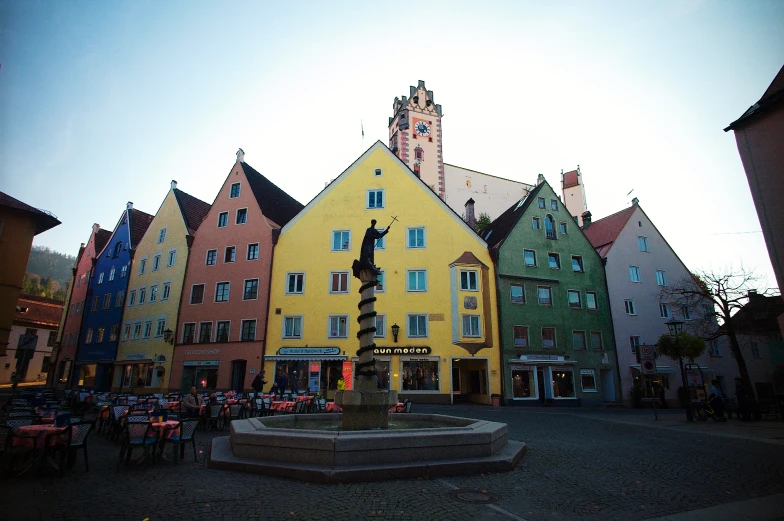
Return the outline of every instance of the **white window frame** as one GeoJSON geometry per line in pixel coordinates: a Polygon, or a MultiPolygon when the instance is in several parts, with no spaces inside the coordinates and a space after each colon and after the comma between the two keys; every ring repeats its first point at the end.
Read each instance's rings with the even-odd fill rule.
{"type": "MultiPolygon", "coordinates": [[[[305,293],[305,272],[288,272],[286,275],[285,295],[301,295],[305,293]],[[302,289],[301,291],[290,291],[290,282],[292,277],[301,277],[302,285],[301,283],[302,289]]],[[[296,288],[296,278],[295,280],[295,290],[296,288]]]]}
{"type": "Polygon", "coordinates": [[[146,265],[148,258],[149,257],[145,256],[140,259],[139,274],[139,275],[143,275],[145,273],[146,269],[146,265]]]}
{"type": "MultiPolygon", "coordinates": [[[[281,335],[281,339],[299,339],[303,338],[303,333],[304,319],[303,315],[283,315],[283,321],[281,335]],[[287,320],[292,320],[292,326],[297,320],[299,323],[299,335],[286,336],[286,324],[287,320]]],[[[292,332],[294,332],[294,328],[292,328],[292,332]]]]}
{"type": "Polygon", "coordinates": [[[229,212],[220,212],[218,218],[217,224],[217,228],[224,228],[228,226],[228,220],[229,212]],[[223,219],[225,215],[225,224],[221,225],[221,222],[223,219]]]}
{"type": "Polygon", "coordinates": [[[580,369],[580,374],[581,388],[582,392],[598,393],[598,387],[595,373],[595,369],[580,369]],[[589,388],[584,388],[582,378],[583,375],[591,375],[593,379],[594,383],[593,389],[589,388]]]}
{"type": "Polygon", "coordinates": [[[429,338],[429,315],[426,313],[406,313],[406,338],[429,338]],[[425,330],[424,334],[420,334],[412,335],[410,329],[410,317],[424,317],[424,326],[425,330]]]}
{"type": "MultiPolygon", "coordinates": [[[[376,240],[376,242],[374,248],[376,250],[385,250],[386,238],[386,236],[383,236],[376,240]]],[[[380,233],[382,233],[387,229],[383,228],[376,228],[376,230],[380,233]]]]}
{"type": "Polygon", "coordinates": [[[224,259],[223,264],[230,263],[235,263],[237,255],[236,256],[237,250],[236,245],[229,245],[224,248],[224,259]],[[227,249],[232,248],[233,255],[232,256],[232,260],[227,261],[226,258],[227,249]]]}
{"type": "Polygon", "coordinates": [[[465,291],[478,292],[479,288],[478,276],[479,274],[478,270],[472,269],[460,269],[460,283],[461,291],[465,291]],[[468,287],[464,287],[463,280],[463,276],[464,272],[466,275],[466,282],[468,287]],[[473,273],[474,283],[472,288],[471,280],[470,280],[473,273]]]}
{"type": "Polygon", "coordinates": [[[205,262],[205,266],[213,266],[217,265],[217,249],[210,249],[206,251],[205,262]],[[213,263],[209,263],[210,253],[211,253],[214,252],[214,261],[213,263]]]}
{"type": "Polygon", "coordinates": [[[374,334],[374,338],[386,338],[386,314],[377,314],[375,318],[375,326],[377,330],[374,334]],[[379,320],[382,321],[382,326],[379,330],[379,320]]]}
{"type": "Polygon", "coordinates": [[[638,349],[641,344],[642,346],[641,336],[639,335],[630,335],[629,340],[630,340],[630,344],[631,352],[636,354],[638,349]]]}
{"type": "Polygon", "coordinates": [[[129,291],[128,302],[128,307],[133,307],[136,303],[136,290],[134,289],[129,291]]]}
{"type": "Polygon", "coordinates": [[[200,305],[204,303],[204,299],[206,292],[206,284],[202,283],[198,284],[192,284],[189,299],[189,304],[192,305],[200,305]],[[195,288],[196,287],[200,287],[198,286],[202,287],[202,298],[201,302],[198,302],[194,303],[193,300],[193,296],[195,288]]]}
{"type": "Polygon", "coordinates": [[[109,275],[108,281],[113,281],[115,278],[115,271],[116,271],[114,266],[112,266],[110,270],[109,275]]]}
{"type": "Polygon", "coordinates": [[[156,322],[155,333],[154,337],[158,338],[163,337],[165,329],[166,329],[166,318],[158,318],[156,322]]]}
{"type": "Polygon", "coordinates": [[[258,328],[258,323],[257,319],[253,318],[254,319],[242,319],[240,326],[240,341],[250,342],[255,341],[258,328]],[[253,338],[244,338],[245,324],[250,322],[254,322],[253,333],[253,338]]]}
{"type": "Polygon", "coordinates": [[[636,308],[636,304],[634,299],[624,299],[625,311],[626,314],[630,316],[635,316],[637,315],[636,308]]]}
{"type": "Polygon", "coordinates": [[[260,248],[260,243],[256,242],[258,243],[249,243],[246,250],[246,260],[249,261],[254,261],[259,260],[260,248]],[[251,247],[252,247],[255,246],[256,248],[256,256],[253,258],[250,257],[251,251],[251,247]]]}
{"type": "Polygon", "coordinates": [[[537,286],[537,302],[539,306],[553,307],[553,294],[551,286],[537,286]],[[550,303],[543,303],[540,295],[539,294],[539,289],[545,288],[548,290],[550,303]]]}
{"type": "Polygon", "coordinates": [[[537,267],[536,256],[536,251],[534,250],[524,249],[524,265],[527,267],[537,267]],[[532,254],[533,262],[532,264],[529,264],[526,259],[526,253],[528,253],[529,252],[532,254]]]}
{"type": "Polygon", "coordinates": [[[406,249],[425,249],[427,246],[427,235],[425,226],[418,226],[414,227],[406,227],[406,249]],[[420,246],[417,245],[413,246],[411,244],[411,232],[416,232],[421,230],[422,234],[422,245],[420,246]]]}
{"type": "Polygon", "coordinates": [[[243,225],[247,224],[248,220],[248,210],[247,206],[242,208],[238,208],[236,209],[235,218],[235,225],[243,225]],[[240,217],[240,213],[243,209],[244,211],[244,221],[242,222],[238,222],[238,221],[240,217]]]}
{"type": "Polygon", "coordinates": [[[428,291],[428,276],[427,269],[423,268],[419,268],[415,269],[406,269],[406,291],[413,293],[422,293],[428,291]],[[424,273],[424,288],[411,289],[410,284],[410,273],[424,273]]]}
{"type": "Polygon", "coordinates": [[[629,265],[628,269],[630,281],[634,283],[641,283],[640,270],[638,266],[630,265],[629,265]]]}
{"type": "Polygon", "coordinates": [[[510,284],[510,303],[516,305],[522,305],[526,304],[526,295],[525,286],[522,284],[510,284]],[[521,288],[521,294],[522,300],[519,302],[515,302],[513,294],[513,288],[521,288]]]}
{"type": "Polygon", "coordinates": [[[585,298],[586,305],[586,309],[591,311],[595,311],[598,310],[598,296],[597,292],[590,291],[586,291],[586,300],[585,298]],[[589,306],[589,300],[588,295],[592,295],[593,296],[594,306],[592,307],[589,306]]]}
{"type": "Polygon", "coordinates": [[[152,337],[153,327],[153,321],[148,319],[144,322],[144,326],[142,336],[143,339],[148,339],[152,337]]]}
{"type": "Polygon", "coordinates": [[[328,315],[327,328],[327,338],[332,339],[347,339],[349,334],[349,322],[350,318],[349,315],[337,314],[332,315],[328,315]],[[337,334],[333,336],[333,321],[337,321],[338,327],[337,334]],[[341,333],[340,328],[341,320],[345,330],[341,333]]]}
{"type": "Polygon", "coordinates": [[[571,256],[572,262],[572,271],[576,273],[584,273],[584,265],[582,256],[578,255],[573,255],[571,256]],[[580,268],[579,270],[575,270],[575,265],[574,267],[575,260],[579,262],[578,263],[580,268]]]}
{"type": "Polygon", "coordinates": [[[555,252],[548,252],[548,267],[551,269],[556,269],[560,270],[561,268],[560,257],[559,253],[555,252]],[[552,255],[556,261],[557,267],[554,267],[550,265],[550,259],[552,255]]]}
{"type": "Polygon", "coordinates": [[[664,319],[668,319],[672,318],[672,314],[668,304],[666,303],[661,303],[659,304],[660,314],[660,318],[664,319]]]}
{"type": "Polygon", "coordinates": [[[477,314],[462,314],[462,336],[465,338],[481,338],[482,334],[481,320],[481,316],[477,314]],[[466,325],[468,325],[469,332],[466,331],[466,325]],[[474,331],[474,326],[476,326],[476,331],[474,331]]]}
{"type": "Polygon", "coordinates": [[[667,286],[666,271],[664,270],[656,270],[656,274],[657,284],[659,286],[665,287],[667,286]]]}
{"type": "Polygon", "coordinates": [[[260,278],[252,278],[250,279],[244,279],[243,284],[243,291],[242,300],[258,300],[260,287],[260,278]],[[251,298],[246,298],[247,283],[250,281],[256,281],[256,296],[251,298]]]}
{"type": "Polygon", "coordinates": [[[159,244],[164,242],[166,237],[167,228],[166,227],[159,229],[159,234],[157,242],[159,244]]]}
{"type": "Polygon", "coordinates": [[[365,200],[366,204],[366,209],[381,209],[385,208],[386,199],[385,194],[385,189],[381,188],[366,189],[366,196],[365,200]],[[377,195],[380,191],[381,195],[381,206],[376,206],[377,195]],[[370,195],[371,193],[374,194],[373,206],[371,206],[370,195]]]}
{"type": "Polygon", "coordinates": [[[176,263],[177,252],[177,248],[173,248],[168,251],[167,258],[167,267],[173,267],[176,263]]]}
{"type": "Polygon", "coordinates": [[[157,302],[158,289],[158,285],[153,283],[150,287],[149,296],[148,302],[151,304],[157,302]]]}
{"type": "Polygon", "coordinates": [[[159,270],[160,268],[162,258],[162,254],[158,253],[154,255],[153,262],[152,271],[154,272],[159,270]]]}
{"type": "Polygon", "coordinates": [[[567,304],[570,309],[582,309],[582,296],[580,290],[567,289],[567,304]],[[572,293],[577,295],[577,306],[573,306],[569,297],[572,293]]]}
{"type": "Polygon", "coordinates": [[[637,237],[638,243],[638,250],[641,252],[650,252],[647,239],[647,236],[639,236],[637,237]]]}
{"type": "Polygon", "coordinates": [[[230,342],[231,326],[231,320],[217,320],[215,323],[215,343],[223,342],[225,343],[230,342]],[[224,341],[219,337],[220,325],[222,324],[227,324],[226,329],[226,337],[224,341]]]}
{"type": "Polygon", "coordinates": [[[100,274],[99,272],[98,282],[96,283],[101,284],[102,284],[104,279],[104,274],[102,271],[100,274]]]}
{"type": "Polygon", "coordinates": [[[230,199],[236,198],[240,197],[241,193],[241,183],[237,182],[239,183],[232,183],[230,186],[230,199]],[[235,185],[237,188],[237,193],[236,195],[232,195],[235,185]]]}
{"type": "Polygon", "coordinates": [[[331,230],[331,239],[330,243],[331,251],[338,252],[351,251],[351,230],[345,229],[331,230]],[[336,234],[341,234],[341,244],[346,244],[348,245],[345,247],[335,249],[335,244],[336,234]],[[347,234],[348,240],[343,242],[343,234],[347,234]]]}
{"type": "Polygon", "coordinates": [[[330,294],[345,294],[349,293],[350,289],[350,272],[346,271],[331,271],[329,279],[329,285],[328,289],[330,294]],[[341,289],[338,287],[338,289],[333,289],[333,282],[335,275],[338,275],[339,286],[340,286],[341,278],[343,278],[339,276],[345,276],[345,288],[341,289]]]}
{"type": "Polygon", "coordinates": [[[146,286],[144,286],[139,288],[138,301],[138,305],[141,305],[140,306],[145,304],[147,300],[147,290],[146,286]]]}
{"type": "Polygon", "coordinates": [[[159,300],[163,301],[167,301],[170,299],[171,293],[171,281],[165,281],[162,285],[161,299],[159,300]]]}

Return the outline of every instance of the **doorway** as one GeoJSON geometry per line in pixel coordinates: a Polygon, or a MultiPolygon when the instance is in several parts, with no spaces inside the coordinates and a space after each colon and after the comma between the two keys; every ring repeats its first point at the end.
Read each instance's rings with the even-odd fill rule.
{"type": "Polygon", "coordinates": [[[615,402],[615,397],[614,382],[613,371],[610,369],[600,369],[600,375],[602,391],[602,398],[604,402],[615,402]]]}
{"type": "Polygon", "coordinates": [[[452,361],[451,375],[452,381],[450,386],[452,395],[452,403],[470,402],[488,404],[490,403],[490,390],[488,378],[488,361],[484,358],[453,358],[452,361]]]}
{"type": "Polygon", "coordinates": [[[232,360],[231,375],[231,382],[230,389],[239,392],[243,392],[244,388],[246,368],[247,360],[232,360]]]}
{"type": "Polygon", "coordinates": [[[545,398],[545,387],[544,372],[542,368],[537,368],[537,384],[538,398],[540,402],[544,402],[545,398]]]}

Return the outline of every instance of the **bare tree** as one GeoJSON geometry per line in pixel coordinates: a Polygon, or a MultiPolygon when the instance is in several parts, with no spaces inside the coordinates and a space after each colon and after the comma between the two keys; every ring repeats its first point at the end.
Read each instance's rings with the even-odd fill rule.
{"type": "Polygon", "coordinates": [[[697,336],[707,341],[715,340],[721,337],[727,337],[737,364],[743,386],[751,398],[755,397],[745,360],[741,351],[736,324],[730,319],[748,300],[748,293],[757,289],[763,280],[752,272],[741,267],[735,271],[731,267],[716,271],[698,271],[674,285],[662,288],[662,300],[668,300],[681,307],[685,316],[691,318],[690,326],[697,336]]]}

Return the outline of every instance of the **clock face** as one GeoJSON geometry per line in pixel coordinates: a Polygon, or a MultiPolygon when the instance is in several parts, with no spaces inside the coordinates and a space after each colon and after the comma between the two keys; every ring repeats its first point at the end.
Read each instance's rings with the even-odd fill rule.
{"type": "Polygon", "coordinates": [[[418,135],[426,137],[430,135],[431,130],[429,125],[423,121],[417,121],[414,126],[414,130],[418,135]]]}

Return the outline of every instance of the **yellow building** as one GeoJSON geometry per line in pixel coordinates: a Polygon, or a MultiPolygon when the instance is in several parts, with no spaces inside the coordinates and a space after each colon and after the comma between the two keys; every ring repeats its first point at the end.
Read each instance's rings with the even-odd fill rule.
{"type": "Polygon", "coordinates": [[[168,390],[174,338],[172,332],[177,330],[178,311],[190,245],[194,233],[210,209],[210,205],[176,188],[176,181],[171,181],[171,188],[135,251],[127,288],[120,338],[111,389],[141,393],[149,393],[168,390]]]}
{"type": "Polygon", "coordinates": [[[274,252],[264,368],[270,385],[284,374],[288,388],[333,396],[341,375],[350,389],[356,360],[360,282],[351,275],[352,262],[359,258],[360,246],[371,219],[377,220],[376,228],[382,230],[396,217],[388,234],[377,243],[374,262],[382,271],[376,293],[376,366],[380,388],[398,390],[401,396],[417,402],[444,403],[466,400],[490,404],[491,393],[500,393],[498,338],[494,326],[496,314],[495,282],[486,243],[452,210],[381,142],[377,142],[283,227],[274,252]]]}

